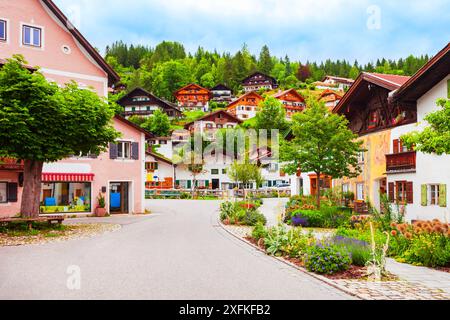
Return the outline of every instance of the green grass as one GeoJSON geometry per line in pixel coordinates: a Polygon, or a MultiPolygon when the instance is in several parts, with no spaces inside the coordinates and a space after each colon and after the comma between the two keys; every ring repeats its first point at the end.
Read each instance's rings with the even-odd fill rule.
{"type": "Polygon", "coordinates": [[[28,224],[24,223],[11,223],[5,226],[0,226],[0,235],[5,235],[9,237],[13,237],[34,236],[42,235],[45,237],[57,237],[63,235],[64,231],[66,231],[70,228],[68,226],[57,224],[51,224],[45,223],[33,222],[31,230],[29,229],[28,224]]]}

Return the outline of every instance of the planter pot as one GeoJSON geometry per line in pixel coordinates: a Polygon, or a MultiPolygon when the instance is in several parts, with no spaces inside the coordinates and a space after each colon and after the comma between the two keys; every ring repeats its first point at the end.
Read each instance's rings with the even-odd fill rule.
{"type": "Polygon", "coordinates": [[[105,217],[106,215],[106,208],[102,208],[98,207],[97,209],[96,207],[95,214],[98,217],[105,217]]]}

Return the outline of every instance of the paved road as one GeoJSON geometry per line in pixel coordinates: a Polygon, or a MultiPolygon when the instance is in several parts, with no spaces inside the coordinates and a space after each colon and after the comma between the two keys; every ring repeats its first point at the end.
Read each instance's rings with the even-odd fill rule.
{"type": "Polygon", "coordinates": [[[122,224],[122,230],[89,238],[53,243],[37,246],[7,247],[0,248],[0,299],[226,299],[351,299],[351,297],[305,274],[262,254],[244,243],[234,238],[217,226],[218,202],[166,201],[150,200],[147,206],[155,213],[149,216],[131,217],[115,217],[103,220],[122,224]],[[68,266],[79,266],[81,273],[81,288],[77,290],[68,290],[68,266]]]}

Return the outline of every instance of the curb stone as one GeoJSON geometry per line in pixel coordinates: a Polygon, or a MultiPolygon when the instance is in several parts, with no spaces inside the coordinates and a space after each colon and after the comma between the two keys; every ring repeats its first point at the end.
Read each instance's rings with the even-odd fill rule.
{"type": "Polygon", "coordinates": [[[257,246],[242,238],[238,236],[231,231],[226,228],[218,217],[218,223],[220,227],[235,238],[250,246],[259,251],[264,253],[267,256],[273,258],[306,274],[314,278],[323,282],[332,287],[352,296],[362,300],[369,300],[368,298],[362,295],[356,293],[332,281],[325,277],[310,272],[305,269],[298,266],[282,258],[273,256],[269,256],[266,252],[257,246]]]}

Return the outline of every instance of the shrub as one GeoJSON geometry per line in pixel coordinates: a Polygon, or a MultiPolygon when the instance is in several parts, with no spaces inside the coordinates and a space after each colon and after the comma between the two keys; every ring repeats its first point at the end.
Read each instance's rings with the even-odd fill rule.
{"type": "Polygon", "coordinates": [[[276,226],[278,227],[273,227],[269,229],[265,238],[264,239],[264,243],[266,247],[267,253],[271,255],[276,255],[282,253],[282,248],[286,246],[288,243],[289,238],[285,227],[283,226],[276,226]]]}
{"type": "Polygon", "coordinates": [[[259,239],[264,239],[267,235],[267,231],[263,223],[259,222],[255,225],[255,226],[252,232],[252,238],[257,241],[261,240],[259,239]]]}
{"type": "Polygon", "coordinates": [[[288,238],[287,242],[281,249],[282,252],[292,258],[301,258],[305,254],[307,249],[315,240],[312,235],[306,235],[299,229],[293,229],[288,232],[287,237],[288,238]]]}
{"type": "Polygon", "coordinates": [[[320,245],[311,246],[307,251],[304,262],[306,267],[308,271],[310,271],[322,274],[331,274],[346,270],[350,267],[351,259],[349,253],[345,250],[336,246],[318,244],[320,245]]]}
{"type": "Polygon", "coordinates": [[[242,224],[249,226],[254,226],[259,223],[266,225],[267,221],[266,217],[258,211],[256,210],[245,211],[245,216],[241,219],[242,224]]]}
{"type": "Polygon", "coordinates": [[[371,249],[369,243],[361,240],[339,236],[335,236],[332,241],[336,246],[344,248],[350,253],[351,260],[353,265],[358,266],[365,266],[371,257],[371,249]]]}

